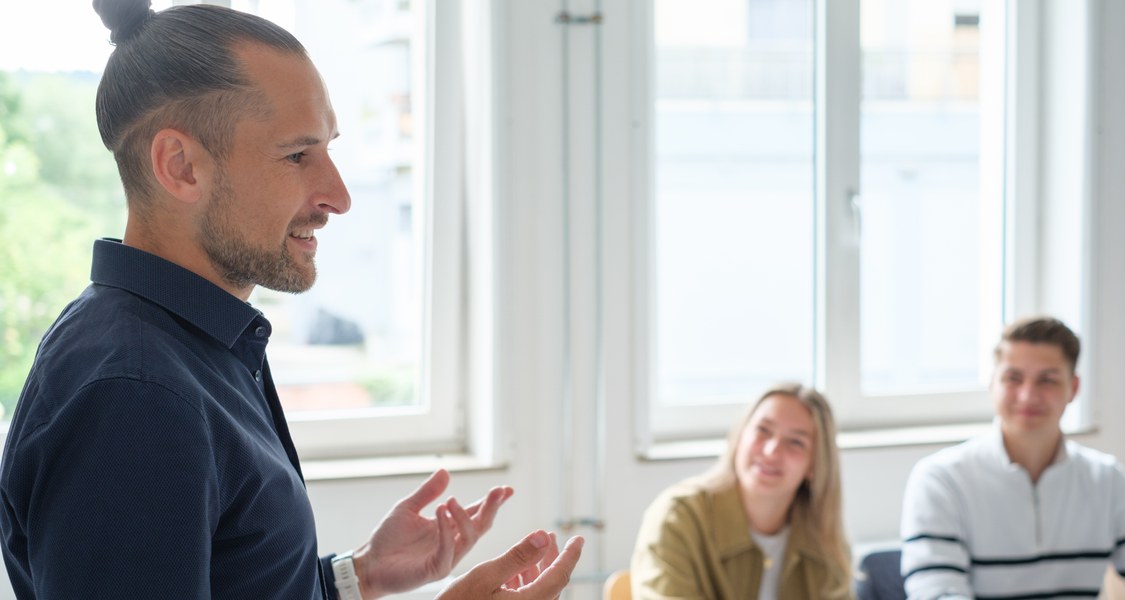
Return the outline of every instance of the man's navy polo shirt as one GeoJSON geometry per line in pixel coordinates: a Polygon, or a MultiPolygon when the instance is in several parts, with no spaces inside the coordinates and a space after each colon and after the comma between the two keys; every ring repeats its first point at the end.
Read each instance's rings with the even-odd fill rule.
{"type": "Polygon", "coordinates": [[[13,417],[0,470],[2,553],[18,598],[147,598],[321,599],[327,596],[317,551],[314,520],[297,459],[264,354],[272,326],[257,310],[192,272],[112,239],[95,241],[91,285],[67,307],[43,339],[13,417]]]}

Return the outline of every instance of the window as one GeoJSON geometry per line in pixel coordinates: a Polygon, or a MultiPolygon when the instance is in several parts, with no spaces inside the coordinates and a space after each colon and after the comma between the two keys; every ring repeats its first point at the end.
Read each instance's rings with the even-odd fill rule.
{"type": "Polygon", "coordinates": [[[650,126],[643,143],[650,152],[640,202],[638,299],[636,382],[644,417],[640,426],[645,441],[688,439],[721,432],[771,382],[799,380],[825,389],[844,428],[980,421],[992,413],[984,391],[991,371],[991,348],[1004,317],[1005,285],[1016,259],[1005,255],[1006,209],[1005,120],[1011,100],[1006,94],[1006,14],[1003,2],[910,0],[714,0],[692,3],[659,0],[642,6],[640,54],[651,60],[636,109],[650,126]]]}
{"type": "Polygon", "coordinates": [[[352,196],[352,210],[323,230],[318,251],[318,282],[309,292],[295,297],[260,288],[253,299],[276,326],[268,354],[294,440],[305,459],[466,451],[467,401],[489,384],[474,375],[488,363],[490,336],[480,329],[483,317],[465,310],[487,302],[487,250],[475,246],[489,203],[477,201],[474,214],[465,209],[468,195],[488,184],[484,175],[464,187],[451,184],[464,178],[464,144],[473,143],[487,156],[481,133],[461,134],[464,105],[474,98],[463,86],[466,62],[461,52],[480,52],[479,44],[462,32],[463,23],[475,15],[472,9],[433,2],[392,0],[266,2],[234,0],[232,8],[260,14],[290,30],[305,44],[331,92],[342,136],[333,144],[333,157],[352,196]],[[471,299],[464,284],[470,272],[482,289],[471,299]],[[476,362],[470,366],[464,344],[477,344],[476,362]],[[431,126],[439,119],[446,126],[439,132],[431,126]]]}
{"type": "Polygon", "coordinates": [[[778,379],[810,380],[813,375],[814,349],[814,209],[814,48],[811,0],[783,2],[733,2],[728,0],[688,3],[667,0],[654,3],[655,44],[652,274],[654,395],[660,427],[710,420],[710,406],[739,405],[778,379]]]}
{"type": "Polygon", "coordinates": [[[425,324],[422,299],[426,291],[422,275],[430,253],[428,223],[430,208],[424,185],[429,170],[422,149],[427,87],[414,73],[425,72],[427,24],[425,5],[376,0],[315,2],[232,2],[232,8],[262,15],[294,33],[304,43],[329,87],[342,136],[332,144],[332,155],[353,198],[352,211],[335,219],[319,235],[317,283],[309,292],[293,296],[259,288],[251,299],[276,326],[268,356],[295,441],[304,455],[370,454],[382,444],[455,439],[454,411],[442,410],[445,420],[428,418],[433,407],[424,384],[430,365],[423,340],[425,324]],[[372,437],[372,431],[393,420],[397,425],[372,437]]]}
{"type": "MultiPolygon", "coordinates": [[[[482,111],[478,122],[488,123],[488,107],[463,82],[483,82],[481,68],[464,57],[488,58],[477,36],[461,33],[465,19],[478,18],[475,9],[423,0],[216,1],[244,12],[256,13],[293,32],[305,45],[330,89],[342,135],[330,150],[353,199],[352,211],[334,220],[320,235],[317,284],[308,293],[293,296],[258,288],[250,299],[275,325],[268,355],[290,428],[303,459],[467,450],[465,403],[476,393],[486,394],[490,381],[473,373],[487,372],[492,344],[484,306],[489,306],[489,247],[479,241],[486,234],[490,203],[475,196],[490,181],[486,168],[465,177],[464,144],[476,143],[475,166],[486,166],[488,130],[465,129],[460,124],[472,110],[482,111]],[[461,77],[465,69],[478,69],[473,80],[461,77]],[[431,126],[438,119],[445,125],[441,133],[431,126]],[[472,214],[465,208],[471,194],[474,201],[472,214]],[[464,283],[471,272],[473,292],[464,283]],[[476,352],[470,365],[467,346],[476,352]]],[[[7,200],[16,192],[29,201],[6,201],[0,207],[0,227],[8,241],[1,257],[4,367],[0,367],[0,399],[9,411],[14,406],[37,343],[62,306],[88,283],[90,241],[123,231],[124,209],[113,157],[100,144],[92,110],[93,94],[111,48],[94,11],[69,11],[58,18],[72,19],[75,39],[88,41],[96,51],[78,47],[61,48],[57,63],[47,63],[42,55],[18,51],[21,41],[9,38],[0,75],[0,98],[21,110],[0,111],[0,189],[7,200]],[[56,150],[79,147],[90,160],[76,161],[56,150]],[[50,231],[46,245],[40,231],[50,231]]],[[[60,21],[43,15],[33,22],[60,21]]]]}
{"type": "MultiPolygon", "coordinates": [[[[862,0],[861,9],[860,202],[860,396],[918,403],[927,396],[949,402],[960,396],[967,406],[963,415],[970,418],[973,404],[982,404],[979,392],[991,376],[991,347],[1000,328],[1003,296],[1003,195],[1002,148],[1003,124],[1003,77],[988,77],[989,60],[1002,69],[1003,14],[978,1],[950,2],[943,6],[915,0],[862,0]]],[[[885,406],[851,412],[873,422],[890,409],[885,406]]]]}
{"type": "Polygon", "coordinates": [[[59,4],[47,2],[7,7],[0,29],[0,199],[0,235],[5,241],[0,247],[0,409],[5,419],[11,417],[41,337],[63,308],[89,283],[89,252],[95,238],[124,231],[124,203],[115,162],[101,143],[93,112],[94,98],[101,71],[110,52],[105,31],[94,10],[59,10],[59,4]],[[40,27],[27,27],[25,23],[49,23],[60,36],[73,41],[71,45],[57,46],[46,42],[40,27]]]}

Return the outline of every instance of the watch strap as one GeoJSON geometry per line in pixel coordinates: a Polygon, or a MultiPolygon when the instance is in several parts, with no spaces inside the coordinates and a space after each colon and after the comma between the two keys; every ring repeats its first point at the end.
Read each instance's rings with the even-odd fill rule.
{"type": "Polygon", "coordinates": [[[352,553],[350,552],[334,557],[331,562],[332,568],[335,578],[335,586],[340,600],[362,600],[359,588],[359,582],[356,573],[352,553]]]}

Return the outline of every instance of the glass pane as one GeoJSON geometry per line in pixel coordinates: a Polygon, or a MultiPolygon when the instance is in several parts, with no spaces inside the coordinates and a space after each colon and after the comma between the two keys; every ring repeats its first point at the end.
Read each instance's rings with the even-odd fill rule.
{"type": "MultiPolygon", "coordinates": [[[[318,284],[306,294],[295,297],[258,289],[252,300],[276,325],[269,353],[282,399],[289,412],[414,404],[420,351],[419,274],[423,258],[416,228],[424,208],[412,190],[417,176],[412,83],[418,19],[408,0],[335,0],[324,2],[235,0],[231,7],[262,15],[291,30],[306,44],[331,90],[342,136],[333,147],[334,158],[353,196],[353,209],[321,233],[318,284]]],[[[92,106],[97,83],[112,49],[105,29],[94,10],[60,10],[61,2],[33,2],[8,7],[0,26],[0,219],[0,323],[0,409],[10,416],[42,334],[65,304],[88,283],[90,248],[95,237],[119,236],[124,230],[124,200],[112,155],[100,143],[92,106]],[[45,44],[41,32],[25,23],[48,23],[68,45],[45,44]]],[[[168,0],[152,2],[156,11],[171,5],[168,0]]]]}
{"type": "Polygon", "coordinates": [[[981,0],[863,0],[861,34],[863,81],[861,116],[862,243],[861,248],[861,382],[863,394],[874,395],[953,391],[979,388],[987,378],[987,361],[981,361],[982,331],[1001,310],[1001,277],[997,277],[1002,227],[997,217],[1002,194],[981,190],[1002,190],[1002,185],[992,185],[1001,173],[982,168],[982,128],[986,91],[980,74],[984,52],[998,52],[1002,45],[983,34],[981,0]]]}
{"type": "MultiPolygon", "coordinates": [[[[0,246],[0,416],[10,418],[42,335],[62,310],[89,282],[91,248],[96,238],[122,236],[125,220],[124,196],[113,157],[100,140],[94,113],[94,98],[99,79],[112,49],[108,41],[109,34],[89,3],[49,2],[6,3],[0,23],[0,239],[5,240],[0,246]]],[[[153,2],[153,8],[159,10],[171,2],[153,2]]]]}
{"type": "Polygon", "coordinates": [[[418,104],[412,88],[414,68],[413,49],[418,48],[421,21],[405,0],[277,0],[270,2],[234,1],[233,8],[254,11],[289,29],[305,44],[330,90],[342,136],[331,145],[332,156],[353,198],[350,213],[333,218],[319,234],[317,282],[309,292],[295,296],[259,289],[251,301],[266,313],[274,327],[269,354],[279,393],[289,417],[313,416],[314,411],[366,409],[415,405],[421,352],[420,271],[424,258],[415,223],[424,222],[424,201],[414,193],[416,178],[421,176],[421,165],[415,163],[414,108],[418,104]]]}
{"type": "Polygon", "coordinates": [[[655,5],[655,145],[653,274],[656,399],[664,405],[744,401],[778,379],[812,380],[814,331],[813,1],[809,0],[656,0],[655,5]]]}

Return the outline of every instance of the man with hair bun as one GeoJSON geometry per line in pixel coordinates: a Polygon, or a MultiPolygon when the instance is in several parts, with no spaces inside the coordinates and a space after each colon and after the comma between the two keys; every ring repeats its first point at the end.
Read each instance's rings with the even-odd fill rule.
{"type": "Polygon", "coordinates": [[[907,482],[902,517],[902,572],[910,600],[985,598],[1093,598],[1098,595],[1108,563],[1125,575],[1125,472],[1115,458],[1066,439],[1059,424],[1066,407],[1076,396],[1080,382],[1076,369],[1080,348],[1079,338],[1063,322],[1051,317],[1029,317],[1009,324],[994,351],[995,365],[990,390],[996,415],[993,431],[925,458],[916,465],[907,482]]]}
{"type": "MultiPolygon", "coordinates": [[[[90,286],[68,306],[43,338],[11,423],[0,471],[0,526],[4,560],[18,599],[112,598],[374,599],[445,578],[489,527],[512,488],[498,487],[467,507],[452,498],[438,504],[432,518],[422,512],[445,492],[450,476],[441,469],[394,507],[360,547],[341,555],[319,556],[311,506],[265,354],[272,327],[265,316],[246,302],[255,285],[295,293],[307,290],[315,280],[316,231],[350,208],[350,198],[326,147],[339,134],[327,90],[302,45],[287,31],[261,18],[215,6],[188,4],[153,13],[147,0],[94,0],[115,46],[97,92],[96,111],[101,138],[116,159],[127,199],[128,219],[123,238],[95,241],[90,286]]],[[[565,586],[581,552],[582,538],[574,538],[560,553],[553,534],[536,530],[499,557],[474,567],[446,587],[439,598],[485,598],[513,593],[528,599],[556,598],[565,586]]]]}

